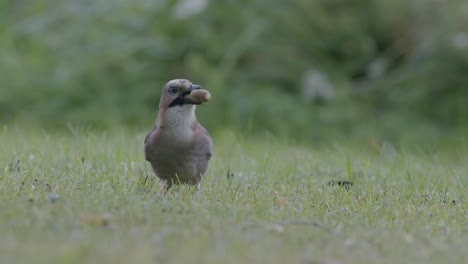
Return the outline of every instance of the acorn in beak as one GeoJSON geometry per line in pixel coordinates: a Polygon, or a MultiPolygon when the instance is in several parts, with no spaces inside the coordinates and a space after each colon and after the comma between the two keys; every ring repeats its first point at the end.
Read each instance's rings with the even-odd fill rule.
{"type": "Polygon", "coordinates": [[[198,105],[204,102],[205,102],[209,101],[211,97],[210,93],[206,90],[204,90],[202,86],[192,84],[188,89],[180,93],[177,98],[175,98],[169,106],[169,107],[180,106],[189,104],[198,105]]]}

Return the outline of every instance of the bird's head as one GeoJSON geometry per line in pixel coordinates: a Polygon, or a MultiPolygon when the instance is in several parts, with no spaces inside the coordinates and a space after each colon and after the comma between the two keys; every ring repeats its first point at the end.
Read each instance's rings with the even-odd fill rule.
{"type": "Polygon", "coordinates": [[[160,109],[181,108],[193,108],[194,105],[198,105],[205,101],[209,100],[209,94],[206,90],[207,96],[206,100],[200,99],[194,96],[198,91],[192,94],[195,90],[202,90],[202,86],[193,84],[189,80],[181,79],[176,79],[170,81],[164,86],[161,97],[160,102],[160,109]]]}
{"type": "Polygon", "coordinates": [[[158,116],[158,123],[161,125],[178,129],[182,127],[182,131],[192,126],[196,120],[194,112],[195,106],[200,104],[209,100],[211,96],[209,92],[201,88],[201,86],[193,84],[189,81],[184,79],[176,79],[170,81],[164,86],[161,97],[159,106],[160,110],[158,116]]]}

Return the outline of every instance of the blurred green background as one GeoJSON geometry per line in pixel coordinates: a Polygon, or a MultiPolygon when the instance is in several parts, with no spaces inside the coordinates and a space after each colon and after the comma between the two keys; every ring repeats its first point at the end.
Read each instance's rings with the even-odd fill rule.
{"type": "Polygon", "coordinates": [[[5,124],[30,124],[53,129],[65,128],[69,125],[106,129],[119,125],[149,129],[154,119],[162,86],[170,79],[187,78],[211,91],[214,100],[198,108],[199,118],[209,130],[231,129],[253,134],[266,132],[302,141],[316,142],[326,137],[398,139],[402,137],[418,139],[432,139],[468,132],[468,1],[464,0],[235,0],[218,1],[212,0],[131,0],[0,0],[0,123],[5,124]]]}

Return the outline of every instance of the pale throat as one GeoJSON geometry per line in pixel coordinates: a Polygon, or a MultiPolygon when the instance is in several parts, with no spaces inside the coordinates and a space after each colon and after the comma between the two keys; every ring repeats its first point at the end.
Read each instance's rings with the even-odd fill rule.
{"type": "Polygon", "coordinates": [[[164,126],[165,126],[169,133],[181,140],[185,139],[189,140],[192,136],[195,123],[196,122],[195,111],[196,105],[185,105],[183,106],[179,106],[171,107],[167,109],[165,118],[165,122],[164,126]]]}

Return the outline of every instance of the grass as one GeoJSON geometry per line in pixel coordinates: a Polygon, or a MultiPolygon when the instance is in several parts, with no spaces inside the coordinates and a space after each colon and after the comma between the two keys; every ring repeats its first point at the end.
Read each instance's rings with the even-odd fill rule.
{"type": "Polygon", "coordinates": [[[186,186],[178,187],[164,195],[142,155],[142,141],[146,131],[132,131],[117,128],[113,131],[95,132],[71,128],[69,132],[60,132],[4,127],[0,133],[0,263],[266,263],[466,263],[468,239],[468,166],[466,162],[468,144],[462,141],[454,147],[438,148],[429,145],[419,147],[399,146],[395,148],[388,144],[378,146],[331,143],[319,148],[309,148],[267,136],[255,139],[246,139],[228,131],[215,134],[215,154],[200,193],[186,186]],[[348,189],[327,183],[346,179],[355,183],[348,189]]]}

